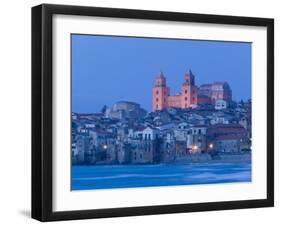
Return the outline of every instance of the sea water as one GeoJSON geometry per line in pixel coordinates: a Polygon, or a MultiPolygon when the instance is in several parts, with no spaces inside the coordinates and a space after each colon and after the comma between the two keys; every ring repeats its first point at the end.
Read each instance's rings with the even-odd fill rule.
{"type": "Polygon", "coordinates": [[[184,185],[205,184],[224,183],[247,182],[251,182],[251,163],[245,163],[241,164],[233,163],[220,163],[214,164],[163,164],[141,165],[103,165],[81,166],[72,166],[72,179],[71,184],[72,190],[106,189],[119,188],[147,187],[158,186],[169,186],[184,185]]]}

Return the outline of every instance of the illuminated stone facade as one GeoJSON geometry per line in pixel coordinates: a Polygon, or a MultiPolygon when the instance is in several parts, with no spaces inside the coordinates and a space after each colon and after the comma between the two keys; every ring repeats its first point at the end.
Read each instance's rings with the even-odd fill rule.
{"type": "Polygon", "coordinates": [[[153,89],[152,102],[152,108],[154,112],[157,111],[172,107],[185,109],[183,108],[193,108],[197,107],[197,101],[198,103],[197,95],[198,89],[196,85],[195,84],[195,80],[194,76],[190,70],[188,74],[187,72],[184,77],[184,81],[182,85],[180,93],[177,95],[171,96],[170,93],[170,89],[167,85],[166,83],[166,79],[162,72],[156,77],[155,82],[153,89]]]}

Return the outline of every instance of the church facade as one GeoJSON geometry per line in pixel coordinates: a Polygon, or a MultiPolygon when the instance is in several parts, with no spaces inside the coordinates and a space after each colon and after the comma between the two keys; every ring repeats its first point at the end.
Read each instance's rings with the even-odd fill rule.
{"type": "Polygon", "coordinates": [[[173,107],[176,108],[180,108],[184,109],[189,108],[196,108],[198,105],[207,104],[215,105],[217,101],[224,100],[228,105],[232,100],[232,90],[227,82],[215,82],[211,84],[204,84],[198,87],[195,84],[195,77],[191,70],[184,75],[184,81],[182,84],[180,92],[176,95],[170,95],[170,88],[167,84],[165,76],[162,72],[156,77],[152,92],[152,108],[153,112],[160,111],[164,109],[173,107]]]}
{"type": "Polygon", "coordinates": [[[190,73],[186,73],[184,77],[184,81],[181,87],[181,90],[179,94],[175,95],[174,96],[170,95],[170,89],[167,85],[165,76],[162,72],[156,77],[153,89],[152,100],[152,108],[153,112],[162,110],[166,108],[172,107],[181,108],[193,108],[197,107],[198,99],[198,88],[195,84],[195,78],[191,71],[188,72],[190,73]]]}

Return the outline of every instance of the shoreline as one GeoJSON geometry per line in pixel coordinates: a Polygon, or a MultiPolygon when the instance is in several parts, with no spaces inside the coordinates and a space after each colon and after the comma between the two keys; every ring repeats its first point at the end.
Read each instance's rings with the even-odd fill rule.
{"type": "Polygon", "coordinates": [[[84,164],[72,164],[72,166],[142,166],[173,165],[178,165],[209,164],[207,165],[216,164],[251,164],[252,160],[251,154],[221,154],[217,156],[212,156],[208,154],[199,154],[201,155],[191,156],[185,156],[181,158],[175,159],[177,160],[159,162],[157,163],[144,163],[126,164],[122,164],[114,162],[115,163],[104,163],[84,164]]]}

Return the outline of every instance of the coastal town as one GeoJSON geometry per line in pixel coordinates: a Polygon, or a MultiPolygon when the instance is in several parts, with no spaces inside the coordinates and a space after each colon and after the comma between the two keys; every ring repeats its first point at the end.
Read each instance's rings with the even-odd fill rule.
{"type": "Polygon", "coordinates": [[[141,104],[124,100],[117,102],[111,106],[104,105],[99,112],[91,113],[82,113],[72,112],[72,165],[133,164],[185,163],[210,162],[238,162],[251,161],[251,100],[242,100],[236,101],[232,99],[232,91],[230,85],[226,82],[215,82],[207,84],[196,85],[195,76],[191,70],[183,74],[183,82],[179,91],[176,95],[171,95],[170,88],[163,72],[156,76],[151,93],[152,112],[149,112],[142,108],[141,104]]]}

